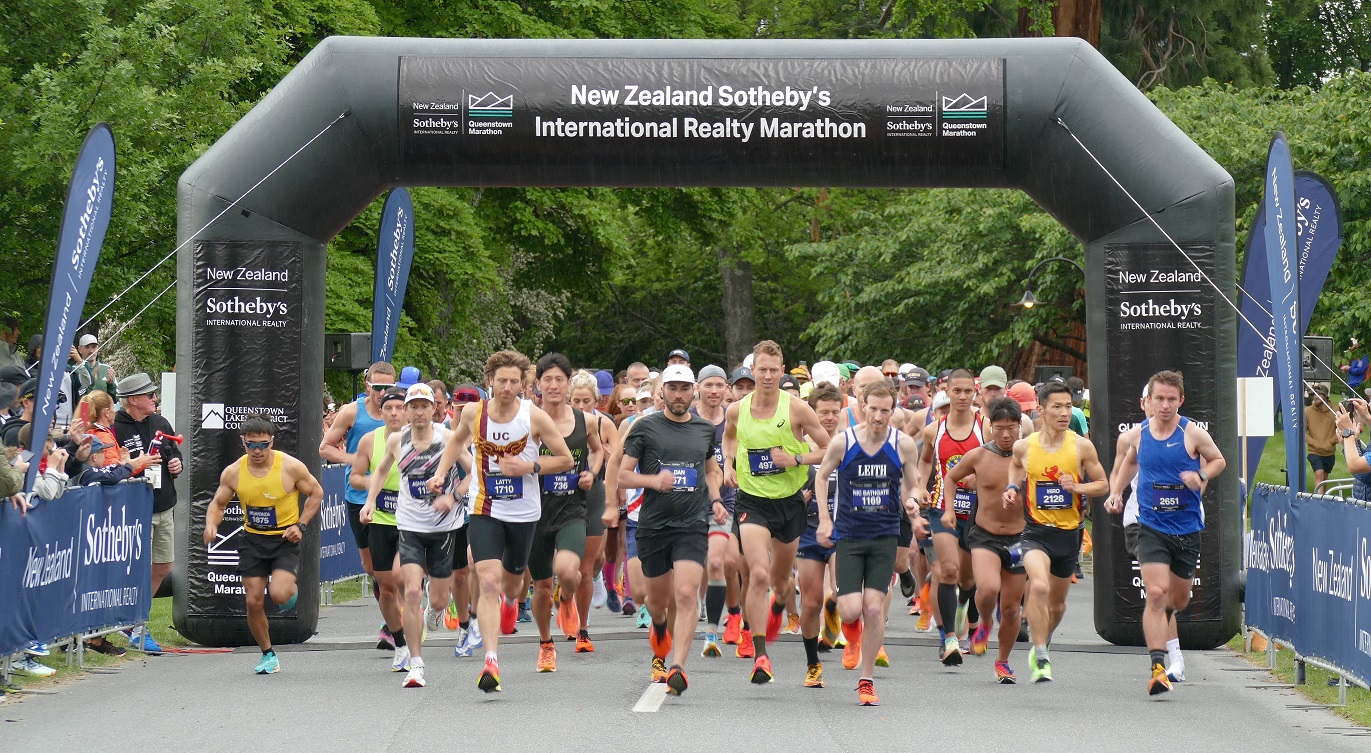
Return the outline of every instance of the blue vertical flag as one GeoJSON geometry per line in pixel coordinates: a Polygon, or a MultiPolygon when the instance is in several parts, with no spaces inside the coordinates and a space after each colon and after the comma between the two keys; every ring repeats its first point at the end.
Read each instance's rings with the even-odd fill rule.
{"type": "MultiPolygon", "coordinates": [[[[1312,172],[1300,170],[1295,172],[1296,229],[1299,252],[1299,288],[1301,337],[1307,329],[1313,310],[1342,243],[1343,227],[1339,202],[1333,189],[1322,177],[1312,172]]],[[[1239,377],[1273,377],[1275,370],[1274,320],[1272,314],[1265,228],[1265,209],[1261,206],[1249,234],[1242,283],[1244,294],[1240,308],[1245,320],[1238,323],[1237,373],[1239,377]]],[[[1249,464],[1246,481],[1250,490],[1266,441],[1266,437],[1247,437],[1246,441],[1249,464]]]]}
{"type": "Polygon", "coordinates": [[[372,362],[392,360],[399,321],[414,252],[413,208],[409,192],[402,187],[391,191],[384,205],[379,233],[373,309],[372,338],[372,362]]]}
{"type": "Polygon", "coordinates": [[[68,191],[59,234],[43,334],[44,347],[39,368],[30,449],[35,456],[26,476],[26,489],[32,489],[55,410],[63,373],[76,326],[79,322],[110,219],[115,185],[115,147],[111,129],[104,123],[98,123],[88,134],[78,155],[68,191]]]}
{"type": "Polygon", "coordinates": [[[1275,360],[1277,368],[1276,391],[1279,396],[1286,449],[1287,479],[1289,486],[1302,491],[1305,487],[1303,452],[1304,442],[1302,400],[1303,394],[1300,349],[1300,329],[1299,276],[1293,167],[1288,143],[1284,134],[1277,132],[1271,141],[1265,176],[1265,231],[1274,331],[1275,360]]]}

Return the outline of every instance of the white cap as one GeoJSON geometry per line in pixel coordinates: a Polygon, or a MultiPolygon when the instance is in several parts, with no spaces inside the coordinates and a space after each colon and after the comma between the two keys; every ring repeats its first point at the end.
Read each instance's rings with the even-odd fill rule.
{"type": "Polygon", "coordinates": [[[746,355],[741,365],[749,369],[752,369],[754,361],[754,354],[750,353],[746,355]]]}
{"type": "Polygon", "coordinates": [[[432,403],[436,403],[432,388],[426,383],[419,382],[409,387],[406,393],[405,404],[409,403],[416,400],[426,400],[432,403]]]}
{"type": "Polygon", "coordinates": [[[98,344],[98,338],[93,334],[84,334],[79,340],[78,345],[82,347],[92,345],[98,344]]]}
{"type": "Polygon", "coordinates": [[[933,399],[931,409],[936,410],[942,407],[950,406],[950,399],[946,391],[941,391],[933,399]]]}
{"type": "Polygon", "coordinates": [[[898,372],[900,377],[902,378],[906,377],[918,367],[911,363],[904,363],[899,368],[898,372]]]}
{"type": "Polygon", "coordinates": [[[661,378],[661,383],[664,384],[674,382],[679,382],[692,384],[696,383],[694,374],[690,368],[684,364],[674,364],[666,367],[662,373],[661,378]]]}
{"type": "Polygon", "coordinates": [[[814,364],[810,369],[813,382],[818,383],[825,382],[830,384],[835,387],[839,387],[841,378],[840,372],[837,364],[831,361],[821,361],[814,364]]]}
{"type": "Polygon", "coordinates": [[[652,398],[652,393],[650,387],[645,384],[640,387],[634,399],[639,401],[652,398]]]}
{"type": "Polygon", "coordinates": [[[657,370],[651,370],[649,373],[649,380],[654,380],[658,378],[660,374],[657,370]]]}

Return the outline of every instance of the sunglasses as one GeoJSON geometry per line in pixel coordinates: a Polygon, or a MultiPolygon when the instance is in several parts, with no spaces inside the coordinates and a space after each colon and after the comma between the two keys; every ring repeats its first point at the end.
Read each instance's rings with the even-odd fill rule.
{"type": "Polygon", "coordinates": [[[390,384],[371,384],[369,385],[372,390],[376,392],[383,392],[396,386],[393,382],[390,384]]]}
{"type": "Polygon", "coordinates": [[[477,402],[480,398],[478,394],[470,393],[458,393],[452,397],[452,402],[457,403],[464,403],[477,402]]]}
{"type": "Polygon", "coordinates": [[[636,399],[626,397],[619,400],[620,404],[626,406],[632,405],[636,403],[636,399]]]}
{"type": "Polygon", "coordinates": [[[243,443],[247,450],[252,451],[259,451],[268,449],[272,445],[272,440],[264,441],[246,441],[245,439],[243,443]]]}

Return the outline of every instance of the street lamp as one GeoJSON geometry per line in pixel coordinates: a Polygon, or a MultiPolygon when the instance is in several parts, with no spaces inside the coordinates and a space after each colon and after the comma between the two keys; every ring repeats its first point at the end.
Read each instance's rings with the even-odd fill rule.
{"type": "Polygon", "coordinates": [[[1031,288],[1031,283],[1034,276],[1042,267],[1050,262],[1065,262],[1074,266],[1085,278],[1085,270],[1081,264],[1070,258],[1057,256],[1047,258],[1035,265],[1026,278],[1025,291],[1021,299],[1015,305],[1029,310],[1039,303],[1031,288]]]}

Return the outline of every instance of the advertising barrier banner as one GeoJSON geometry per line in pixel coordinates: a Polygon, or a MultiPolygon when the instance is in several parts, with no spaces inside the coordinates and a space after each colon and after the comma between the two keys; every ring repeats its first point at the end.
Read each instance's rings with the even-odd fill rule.
{"type": "Polygon", "coordinates": [[[323,468],[321,482],[324,488],[324,499],[319,513],[320,523],[320,582],[327,583],[363,574],[361,559],[349,524],[346,501],[344,495],[348,483],[349,465],[331,464],[323,468]]]}
{"type": "Polygon", "coordinates": [[[187,438],[195,497],[190,500],[190,543],[185,569],[187,615],[198,617],[240,617],[246,615],[241,577],[238,573],[237,535],[242,529],[242,509],[236,500],[229,503],[215,543],[206,548],[201,539],[207,509],[223,469],[245,454],[238,427],[250,415],[262,415],[275,424],[274,449],[294,455],[298,452],[299,391],[282,387],[298,381],[301,365],[301,332],[304,328],[303,256],[299,243],[205,241],[195,244],[194,275],[196,282],[192,328],[191,429],[187,438]]]}
{"type": "Polygon", "coordinates": [[[1260,484],[1254,489],[1251,506],[1245,598],[1248,623],[1269,637],[1290,644],[1295,643],[1297,632],[1296,559],[1297,555],[1296,518],[1287,489],[1260,484]]]}
{"type": "Polygon", "coordinates": [[[104,486],[100,485],[71,489],[55,501],[41,502],[24,516],[7,503],[0,506],[0,655],[12,653],[32,641],[43,642],[97,629],[145,622],[150,611],[152,489],[144,482],[104,486]]]}

